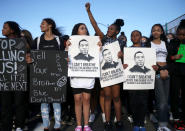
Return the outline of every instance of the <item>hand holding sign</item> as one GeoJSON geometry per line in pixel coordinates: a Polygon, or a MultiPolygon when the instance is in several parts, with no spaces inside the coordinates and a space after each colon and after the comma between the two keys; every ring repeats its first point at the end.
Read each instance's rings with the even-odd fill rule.
{"type": "Polygon", "coordinates": [[[29,64],[33,62],[32,58],[31,57],[30,53],[27,53],[26,56],[26,62],[29,64]]]}
{"type": "Polygon", "coordinates": [[[123,64],[123,67],[125,70],[128,66],[128,64],[123,64]]]}
{"type": "Polygon", "coordinates": [[[182,58],[183,56],[183,54],[178,54],[174,56],[174,60],[178,60],[182,58]]]}

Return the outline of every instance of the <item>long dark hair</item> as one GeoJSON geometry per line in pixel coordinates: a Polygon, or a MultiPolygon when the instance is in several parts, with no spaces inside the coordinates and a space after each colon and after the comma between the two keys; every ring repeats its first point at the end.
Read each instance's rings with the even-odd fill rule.
{"type": "MultiPolygon", "coordinates": [[[[83,23],[79,23],[75,25],[72,30],[72,34],[70,35],[78,35],[78,30],[81,25],[83,25],[87,26],[83,23]]],[[[87,35],[89,35],[89,32],[86,26],[87,31],[87,35]]]]}
{"type": "Polygon", "coordinates": [[[120,31],[122,26],[124,26],[124,23],[123,19],[116,19],[114,23],[112,25],[116,26],[116,29],[119,33],[120,31]]]}
{"type": "Polygon", "coordinates": [[[62,34],[58,28],[57,29],[56,24],[54,20],[50,18],[45,18],[42,20],[47,22],[47,24],[52,25],[52,32],[53,34],[58,36],[62,36],[62,34]]]}
{"type": "Polygon", "coordinates": [[[24,29],[21,31],[22,32],[20,33],[25,35],[23,36],[28,44],[30,48],[31,47],[33,46],[33,38],[31,33],[27,30],[24,29]]]}
{"type": "Polygon", "coordinates": [[[163,28],[161,24],[156,24],[152,26],[151,33],[149,40],[152,41],[153,41],[154,37],[153,39],[152,32],[153,28],[156,26],[160,27],[163,33],[161,34],[160,39],[161,40],[165,41],[166,43],[167,41],[167,39],[163,28]]]}
{"type": "Polygon", "coordinates": [[[13,29],[13,35],[15,35],[17,37],[21,37],[21,30],[19,24],[13,21],[7,21],[3,24],[8,24],[8,26],[9,26],[12,31],[13,29]]]}

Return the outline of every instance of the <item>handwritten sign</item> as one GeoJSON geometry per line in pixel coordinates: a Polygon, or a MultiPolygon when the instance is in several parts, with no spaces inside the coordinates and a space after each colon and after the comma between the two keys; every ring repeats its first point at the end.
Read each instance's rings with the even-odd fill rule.
{"type": "Polygon", "coordinates": [[[45,103],[60,102],[65,102],[66,100],[66,93],[67,73],[67,62],[66,57],[67,59],[67,53],[62,51],[45,51],[41,50],[43,51],[32,51],[31,53],[31,57],[32,57],[34,61],[30,68],[31,72],[30,89],[30,99],[31,103],[45,103]]]}
{"type": "Polygon", "coordinates": [[[25,60],[26,52],[26,45],[24,40],[22,39],[12,39],[0,38],[0,91],[26,91],[27,89],[27,65],[25,60]]]}

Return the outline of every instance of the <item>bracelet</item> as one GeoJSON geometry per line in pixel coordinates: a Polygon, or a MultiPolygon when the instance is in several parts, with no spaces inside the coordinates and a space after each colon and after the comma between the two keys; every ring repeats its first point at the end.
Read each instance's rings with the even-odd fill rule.
{"type": "Polygon", "coordinates": [[[168,65],[163,66],[157,65],[158,67],[158,71],[164,70],[168,70],[168,65]]]}

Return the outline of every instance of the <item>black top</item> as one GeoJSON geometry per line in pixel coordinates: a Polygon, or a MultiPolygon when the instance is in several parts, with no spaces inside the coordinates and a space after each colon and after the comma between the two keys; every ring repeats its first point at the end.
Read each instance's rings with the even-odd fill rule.
{"type": "MultiPolygon", "coordinates": [[[[39,46],[39,50],[60,50],[58,49],[62,50],[65,50],[64,43],[63,39],[60,37],[59,36],[60,43],[60,47],[59,49],[59,45],[55,37],[53,40],[46,40],[44,39],[44,35],[41,35],[40,40],[39,46]]],[[[32,49],[37,49],[37,42],[38,36],[34,41],[34,43],[32,47],[32,49]]]]}
{"type": "Polygon", "coordinates": [[[115,39],[109,37],[105,35],[104,36],[102,39],[102,46],[112,43],[116,41],[118,41],[121,49],[123,52],[123,47],[127,46],[126,45],[126,44],[123,40],[115,39]]]}

